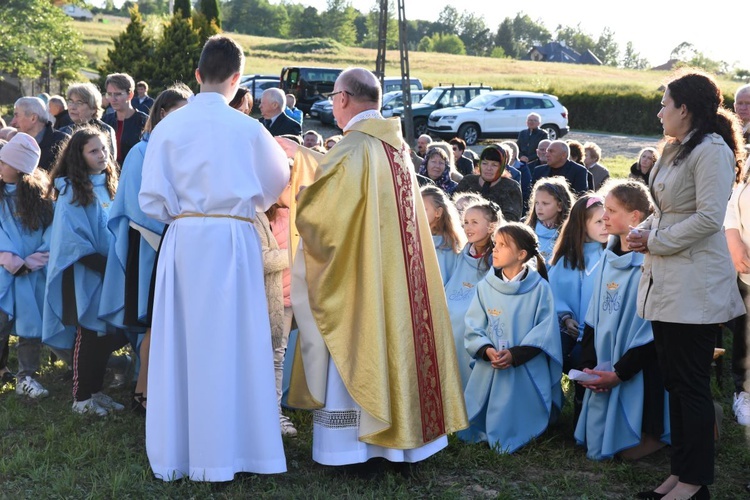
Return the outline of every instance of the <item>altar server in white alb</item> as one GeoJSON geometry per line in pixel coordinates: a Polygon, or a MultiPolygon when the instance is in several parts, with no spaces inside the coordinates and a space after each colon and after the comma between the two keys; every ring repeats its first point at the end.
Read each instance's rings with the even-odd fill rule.
{"type": "Polygon", "coordinates": [[[155,477],[168,481],[186,476],[195,481],[229,481],[239,472],[278,473],[286,471],[276,398],[270,326],[265,295],[261,246],[252,222],[256,210],[265,211],[274,203],[290,179],[286,155],[260,123],[226,105],[237,90],[245,61],[241,47],[228,37],[214,36],[205,43],[196,73],[202,91],[186,106],[165,117],[151,135],[144,162],[139,202],[145,214],[168,225],[157,260],[153,311],[146,441],[147,454],[155,477]]]}

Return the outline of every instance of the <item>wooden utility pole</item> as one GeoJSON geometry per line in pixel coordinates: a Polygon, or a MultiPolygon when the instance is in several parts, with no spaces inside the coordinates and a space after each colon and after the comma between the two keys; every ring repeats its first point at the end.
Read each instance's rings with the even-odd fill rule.
{"type": "MultiPolygon", "coordinates": [[[[404,7],[404,0],[398,0],[398,18],[399,50],[402,86],[403,113],[402,118],[404,128],[403,132],[404,138],[410,146],[414,143],[410,78],[408,55],[408,44],[406,19],[404,7]]],[[[380,8],[376,65],[375,75],[380,79],[382,87],[385,74],[388,18],[388,0],[379,0],[380,8]]]]}

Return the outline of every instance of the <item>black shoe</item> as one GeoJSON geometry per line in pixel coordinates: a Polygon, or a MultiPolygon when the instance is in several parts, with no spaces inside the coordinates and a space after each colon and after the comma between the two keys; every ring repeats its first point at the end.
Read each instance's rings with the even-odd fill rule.
{"type": "Polygon", "coordinates": [[[706,485],[702,485],[700,489],[692,496],[691,495],[690,500],[709,500],[710,498],[710,492],[707,486],[706,485]]]}
{"type": "Polygon", "coordinates": [[[652,490],[650,491],[644,491],[636,493],[636,498],[640,499],[651,500],[658,500],[662,498],[667,495],[664,493],[658,493],[652,490]]]}
{"type": "Polygon", "coordinates": [[[134,393],[131,402],[131,410],[145,417],[146,413],[146,406],[147,398],[141,393],[134,393]]]}
{"type": "Polygon", "coordinates": [[[0,379],[0,384],[11,383],[15,382],[16,380],[14,374],[9,371],[3,373],[2,377],[0,379]]]}

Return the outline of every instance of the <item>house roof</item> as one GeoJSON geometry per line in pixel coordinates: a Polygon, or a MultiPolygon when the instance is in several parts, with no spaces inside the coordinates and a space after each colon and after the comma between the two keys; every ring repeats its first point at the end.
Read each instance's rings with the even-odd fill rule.
{"type": "Polygon", "coordinates": [[[602,65],[601,60],[588,49],[583,55],[573,49],[558,42],[550,42],[540,46],[534,46],[524,58],[526,60],[532,59],[531,54],[535,51],[543,56],[541,60],[549,62],[559,62],[575,64],[589,64],[602,65]]]}

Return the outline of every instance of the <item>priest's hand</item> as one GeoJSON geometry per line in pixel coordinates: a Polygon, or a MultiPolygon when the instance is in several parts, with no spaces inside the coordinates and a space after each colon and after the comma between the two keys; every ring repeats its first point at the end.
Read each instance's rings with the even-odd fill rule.
{"type": "Polygon", "coordinates": [[[586,373],[599,376],[599,379],[589,382],[581,383],[582,386],[595,392],[607,392],[622,382],[615,372],[611,371],[603,371],[588,369],[583,369],[584,373],[586,373]]]}
{"type": "Polygon", "coordinates": [[[492,362],[493,369],[494,368],[503,370],[512,367],[513,358],[511,352],[506,349],[498,352],[498,356],[496,360],[492,362]]]}
{"type": "Polygon", "coordinates": [[[278,136],[274,138],[284,151],[288,158],[294,158],[300,146],[300,145],[293,141],[289,139],[282,137],[278,136]]]}

